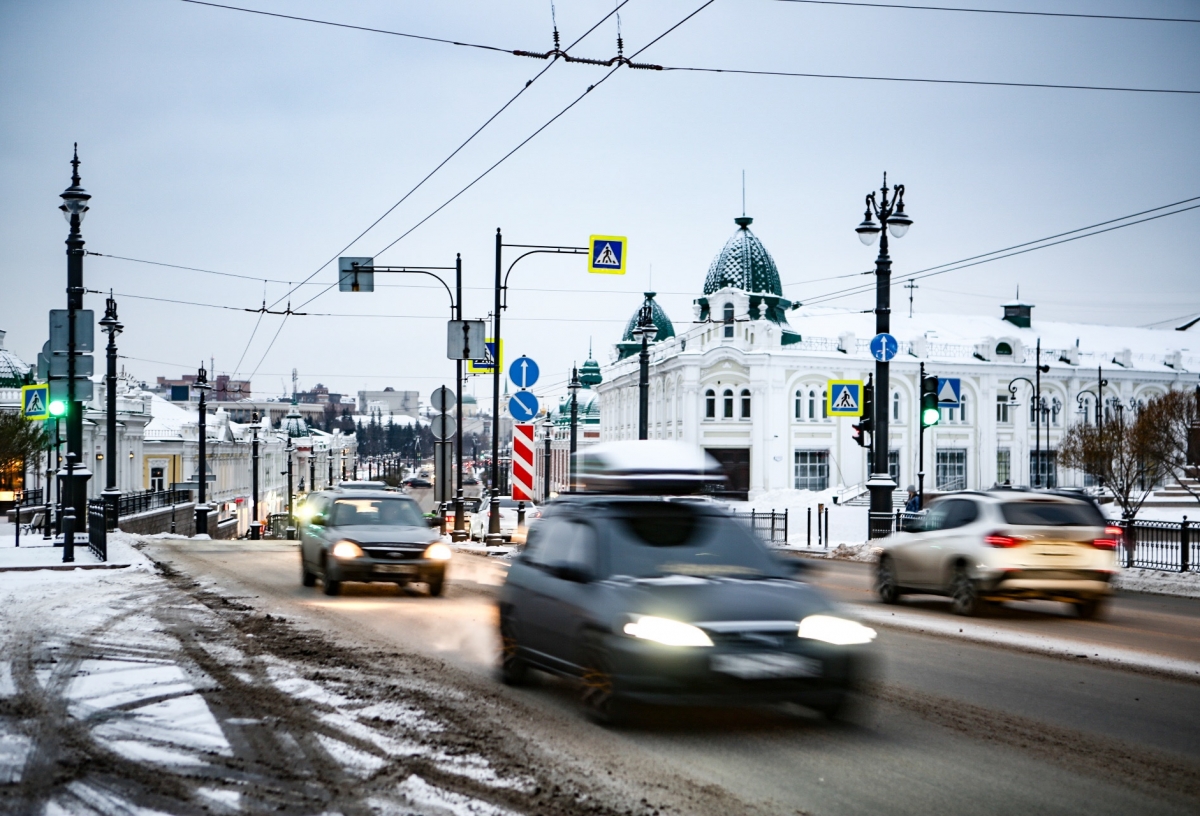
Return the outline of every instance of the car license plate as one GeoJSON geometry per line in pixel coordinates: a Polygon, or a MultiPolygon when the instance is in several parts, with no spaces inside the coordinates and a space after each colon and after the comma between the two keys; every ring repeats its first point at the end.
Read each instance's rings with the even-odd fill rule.
{"type": "Polygon", "coordinates": [[[744,679],[757,679],[807,677],[816,677],[822,674],[822,664],[820,660],[803,656],[783,653],[757,653],[753,654],[731,654],[713,655],[710,665],[713,671],[744,679]]]}
{"type": "Polygon", "coordinates": [[[386,565],[378,565],[374,568],[376,573],[389,574],[415,574],[418,568],[414,565],[396,565],[388,564],[386,565]]]}

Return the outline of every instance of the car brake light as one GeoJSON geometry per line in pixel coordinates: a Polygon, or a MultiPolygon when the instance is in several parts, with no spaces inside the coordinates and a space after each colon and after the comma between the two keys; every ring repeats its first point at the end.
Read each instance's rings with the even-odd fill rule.
{"type": "Polygon", "coordinates": [[[1123,532],[1122,527],[1110,526],[1105,527],[1105,537],[1094,540],[1091,545],[1099,549],[1112,550],[1117,550],[1123,532]]]}
{"type": "Polygon", "coordinates": [[[1019,539],[1009,536],[997,534],[992,534],[985,537],[985,543],[990,546],[1000,548],[1009,548],[1017,546],[1022,542],[1019,539]]]}

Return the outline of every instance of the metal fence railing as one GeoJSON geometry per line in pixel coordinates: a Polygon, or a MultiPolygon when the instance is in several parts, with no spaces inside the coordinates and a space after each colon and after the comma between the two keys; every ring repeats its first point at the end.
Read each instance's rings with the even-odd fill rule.
{"type": "Polygon", "coordinates": [[[39,506],[44,504],[43,497],[44,491],[41,487],[34,489],[29,489],[21,491],[19,505],[23,507],[34,506],[39,506]]]}
{"type": "Polygon", "coordinates": [[[149,491],[121,495],[118,502],[118,516],[122,518],[156,509],[191,502],[191,490],[171,490],[149,491]]]}
{"type": "Polygon", "coordinates": [[[1122,529],[1121,548],[1124,566],[1128,568],[1141,568],[1182,572],[1195,571],[1200,557],[1200,545],[1194,523],[1188,521],[1185,516],[1182,522],[1146,520],[1118,520],[1111,523],[1122,529]]]}
{"type": "Polygon", "coordinates": [[[88,499],[87,507],[88,548],[97,559],[103,562],[107,560],[107,515],[106,511],[107,503],[102,499],[88,499]]]}
{"type": "Polygon", "coordinates": [[[753,510],[749,512],[734,513],[737,519],[748,524],[753,531],[768,543],[786,544],[788,539],[788,511],[777,511],[761,512],[753,510]]]}

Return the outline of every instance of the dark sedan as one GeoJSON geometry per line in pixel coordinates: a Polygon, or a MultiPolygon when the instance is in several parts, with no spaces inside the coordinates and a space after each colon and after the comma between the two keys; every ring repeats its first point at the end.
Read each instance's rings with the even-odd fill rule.
{"type": "Polygon", "coordinates": [[[834,717],[866,670],[875,631],[842,616],[817,590],[797,579],[800,562],[784,562],[718,504],[696,499],[623,496],[573,496],[551,504],[509,572],[499,602],[503,681],[519,685],[531,667],[581,680],[582,702],[594,720],[608,722],[624,717],[628,703],[691,705],[797,702],[834,717]]]}

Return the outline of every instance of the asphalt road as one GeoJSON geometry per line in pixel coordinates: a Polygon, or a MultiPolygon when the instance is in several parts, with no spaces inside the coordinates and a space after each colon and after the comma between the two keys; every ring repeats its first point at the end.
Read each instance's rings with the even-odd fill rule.
{"type": "MultiPolygon", "coordinates": [[[[611,732],[588,723],[579,712],[569,683],[547,677],[529,689],[501,689],[497,717],[526,717],[542,743],[560,746],[564,756],[587,756],[593,767],[610,767],[654,801],[679,801],[685,786],[692,804],[679,812],[856,814],[1005,813],[1196,813],[1200,807],[1200,684],[882,627],[879,642],[883,656],[880,681],[852,725],[830,725],[800,711],[651,711],[637,727],[611,732]]],[[[455,555],[445,596],[435,599],[386,585],[346,585],[341,598],[300,587],[296,548],[282,543],[162,542],[153,545],[152,556],[261,609],[304,622],[343,643],[386,644],[445,659],[448,683],[491,688],[496,644],[493,598],[503,566],[477,557],[455,555]]],[[[1050,605],[1020,605],[997,614],[989,623],[1019,631],[1119,646],[1185,659],[1200,659],[1200,602],[1151,596],[1119,597],[1105,622],[1080,622],[1050,605]]],[[[831,562],[813,579],[842,601],[869,604],[867,566],[831,562]]],[[[943,620],[951,619],[942,602],[914,598],[905,609],[943,620]]]]}

